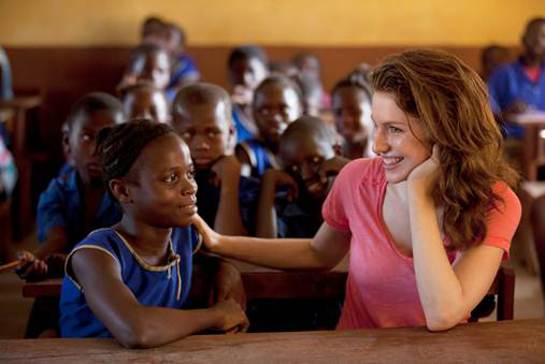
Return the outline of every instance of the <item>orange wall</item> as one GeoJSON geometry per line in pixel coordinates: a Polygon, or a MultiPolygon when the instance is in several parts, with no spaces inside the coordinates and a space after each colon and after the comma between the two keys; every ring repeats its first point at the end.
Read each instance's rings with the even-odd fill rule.
{"type": "Polygon", "coordinates": [[[269,45],[319,45],[324,46],[419,45],[480,46],[493,42],[516,46],[526,19],[535,16],[545,16],[545,0],[453,0],[449,1],[417,0],[412,1],[380,0],[201,0],[194,1],[172,0],[0,0],[0,44],[10,46],[64,46],[131,45],[137,42],[140,21],[150,13],[181,23],[187,30],[191,43],[195,45],[226,45],[251,42],[269,45]]]}

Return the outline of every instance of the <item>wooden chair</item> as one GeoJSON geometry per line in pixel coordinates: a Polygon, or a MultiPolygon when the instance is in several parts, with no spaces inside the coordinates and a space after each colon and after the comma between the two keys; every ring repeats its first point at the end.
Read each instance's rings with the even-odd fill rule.
{"type": "Polygon", "coordinates": [[[497,311],[497,321],[509,320],[513,320],[514,306],[515,275],[513,269],[504,265],[502,265],[498,271],[494,281],[491,286],[488,293],[472,312],[468,322],[476,322],[481,318],[489,316],[496,307],[497,311]]]}

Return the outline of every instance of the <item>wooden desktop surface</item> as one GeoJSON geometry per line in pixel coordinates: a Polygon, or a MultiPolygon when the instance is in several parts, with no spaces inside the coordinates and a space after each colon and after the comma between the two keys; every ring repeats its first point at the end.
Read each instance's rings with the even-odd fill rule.
{"type": "Polygon", "coordinates": [[[218,335],[195,335],[155,349],[139,350],[123,349],[114,339],[78,339],[0,340],[0,362],[57,363],[126,362],[235,363],[352,363],[372,362],[395,363],[399,362],[438,363],[465,362],[486,363],[498,363],[545,362],[545,319],[535,320],[492,322],[460,325],[446,332],[430,333],[424,328],[381,329],[349,331],[335,331],[218,335]]]}

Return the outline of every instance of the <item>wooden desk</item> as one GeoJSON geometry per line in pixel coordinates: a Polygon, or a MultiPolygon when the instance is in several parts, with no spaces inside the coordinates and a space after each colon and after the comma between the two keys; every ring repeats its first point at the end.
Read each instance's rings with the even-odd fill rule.
{"type": "Polygon", "coordinates": [[[349,331],[328,331],[306,332],[192,336],[159,348],[144,350],[126,350],[112,339],[78,339],[0,340],[0,362],[50,363],[143,362],[226,363],[353,363],[372,362],[395,363],[399,362],[436,363],[464,362],[496,363],[545,362],[545,319],[535,320],[492,322],[460,325],[446,332],[432,334],[423,328],[381,329],[349,331]]]}
{"type": "Polygon", "coordinates": [[[526,178],[531,181],[537,180],[537,171],[538,167],[545,164],[545,139],[540,137],[540,131],[545,128],[545,112],[531,112],[517,115],[513,121],[518,124],[524,127],[523,154],[523,173],[526,178]]]}
{"type": "MultiPolygon", "coordinates": [[[[335,270],[327,272],[288,272],[264,268],[241,262],[235,263],[240,271],[248,300],[255,299],[277,299],[288,298],[292,299],[339,298],[344,298],[344,294],[347,271],[346,267],[339,267],[335,270]]],[[[22,290],[23,297],[29,298],[59,296],[62,279],[51,279],[40,282],[25,283],[22,290]]],[[[204,284],[196,279],[192,284],[204,284]]]]}

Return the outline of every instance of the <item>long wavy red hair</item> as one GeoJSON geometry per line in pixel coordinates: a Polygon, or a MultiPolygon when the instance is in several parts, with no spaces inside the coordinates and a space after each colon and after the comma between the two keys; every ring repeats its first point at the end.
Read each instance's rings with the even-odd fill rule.
{"type": "Polygon", "coordinates": [[[480,244],[486,235],[486,217],[490,209],[496,207],[501,198],[492,191],[492,186],[499,181],[504,181],[513,188],[518,181],[518,175],[503,158],[503,138],[489,106],[487,89],[478,74],[456,57],[445,52],[434,50],[411,50],[389,57],[372,72],[372,83],[374,90],[393,94],[399,107],[408,114],[418,119],[427,134],[427,142],[438,146],[441,173],[434,196],[436,202],[444,207],[443,222],[443,229],[450,242],[449,248],[463,250],[475,244],[480,244]]]}

